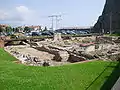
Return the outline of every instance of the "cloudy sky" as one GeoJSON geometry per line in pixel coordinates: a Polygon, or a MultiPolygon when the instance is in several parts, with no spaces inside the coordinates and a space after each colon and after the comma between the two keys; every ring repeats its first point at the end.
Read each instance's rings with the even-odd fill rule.
{"type": "Polygon", "coordinates": [[[98,18],[98,16],[100,16],[105,3],[105,0],[0,0],[0,23],[4,23],[9,24],[13,26],[20,25],[39,25],[46,26],[50,27],[51,21],[51,19],[47,17],[51,15],[58,15],[58,14],[62,15],[61,19],[59,23],[59,27],[68,26],[89,26],[94,25],[98,18]]]}

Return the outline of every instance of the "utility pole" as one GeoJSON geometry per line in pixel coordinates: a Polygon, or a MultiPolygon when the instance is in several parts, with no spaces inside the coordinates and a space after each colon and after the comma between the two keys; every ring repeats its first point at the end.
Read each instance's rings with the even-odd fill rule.
{"type": "Polygon", "coordinates": [[[55,17],[56,25],[56,30],[58,27],[58,22],[62,19],[58,19],[62,16],[60,15],[52,15],[47,17],[52,18],[52,27],[51,27],[53,31],[54,27],[54,19],[55,17]]]}
{"type": "Polygon", "coordinates": [[[92,33],[92,30],[93,26],[90,26],[90,33],[92,33]]]}
{"type": "Polygon", "coordinates": [[[59,22],[63,19],[56,19],[56,29],[60,29],[59,28],[60,23],[59,22]]]}
{"type": "Polygon", "coordinates": [[[53,31],[54,27],[54,16],[52,15],[53,16],[49,16],[47,17],[51,18],[52,24],[51,28],[53,31]]]}
{"type": "Polygon", "coordinates": [[[112,34],[112,12],[110,12],[110,34],[112,34]]]}
{"type": "Polygon", "coordinates": [[[62,16],[60,15],[55,15],[56,19],[56,29],[58,29],[58,22],[62,19],[58,19],[62,16]]]}

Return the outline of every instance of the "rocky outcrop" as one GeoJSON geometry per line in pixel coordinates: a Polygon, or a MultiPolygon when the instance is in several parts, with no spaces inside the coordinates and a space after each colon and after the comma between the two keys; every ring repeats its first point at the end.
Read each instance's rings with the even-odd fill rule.
{"type": "Polygon", "coordinates": [[[112,33],[116,32],[120,32],[120,0],[106,0],[106,1],[102,15],[100,16],[97,22],[94,26],[93,31],[96,32],[100,32],[104,31],[106,33],[111,31],[112,33]]]}

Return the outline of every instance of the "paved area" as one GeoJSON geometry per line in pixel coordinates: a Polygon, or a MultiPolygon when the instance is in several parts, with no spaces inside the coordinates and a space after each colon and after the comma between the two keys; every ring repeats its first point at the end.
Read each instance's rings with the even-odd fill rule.
{"type": "Polygon", "coordinates": [[[119,78],[111,90],[120,90],[120,78],[119,78]]]}

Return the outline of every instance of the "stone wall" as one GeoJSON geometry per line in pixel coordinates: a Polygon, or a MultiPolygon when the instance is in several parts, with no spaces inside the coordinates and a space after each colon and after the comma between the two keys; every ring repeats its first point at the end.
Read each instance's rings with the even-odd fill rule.
{"type": "Polygon", "coordinates": [[[2,40],[0,40],[0,48],[4,48],[4,41],[2,40]]]}

